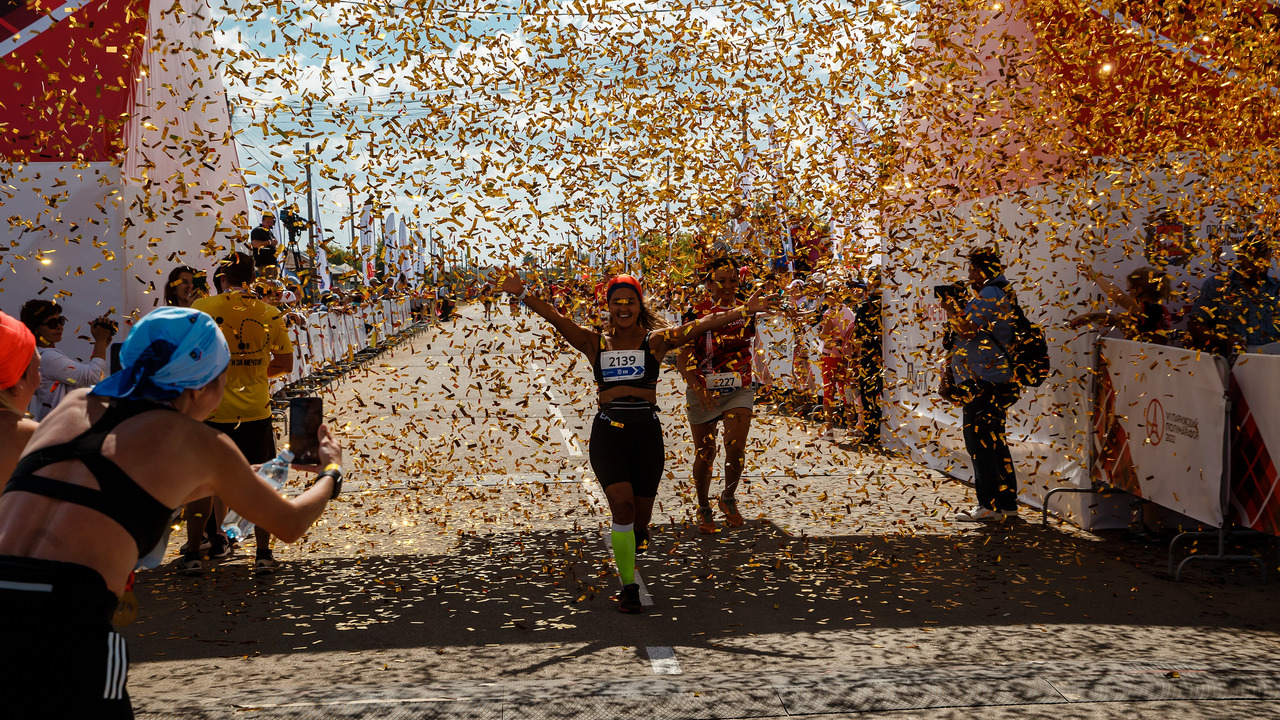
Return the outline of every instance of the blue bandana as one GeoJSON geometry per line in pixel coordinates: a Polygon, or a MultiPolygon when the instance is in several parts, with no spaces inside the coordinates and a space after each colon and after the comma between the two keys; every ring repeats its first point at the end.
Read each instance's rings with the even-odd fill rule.
{"type": "Polygon", "coordinates": [[[119,354],[123,370],[106,378],[94,387],[91,394],[106,397],[158,400],[170,400],[180,395],[184,390],[203,387],[220,375],[229,363],[230,355],[226,341],[216,322],[207,314],[190,308],[162,307],[151,312],[132,328],[119,354]]]}

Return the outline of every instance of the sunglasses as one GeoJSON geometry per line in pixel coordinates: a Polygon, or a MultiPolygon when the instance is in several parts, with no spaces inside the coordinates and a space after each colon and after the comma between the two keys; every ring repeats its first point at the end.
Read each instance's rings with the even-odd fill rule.
{"type": "Polygon", "coordinates": [[[66,318],[62,316],[59,316],[42,323],[45,326],[52,328],[62,327],[67,322],[66,318]]]}

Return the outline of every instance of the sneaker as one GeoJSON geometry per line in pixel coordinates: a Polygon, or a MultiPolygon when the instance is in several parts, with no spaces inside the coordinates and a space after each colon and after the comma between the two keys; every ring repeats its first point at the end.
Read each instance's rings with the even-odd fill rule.
{"type": "Polygon", "coordinates": [[[1018,510],[1014,509],[1015,510],[1006,510],[996,511],[1002,516],[1001,521],[1017,521],[1019,518],[1018,510]]]}
{"type": "Polygon", "coordinates": [[[183,575],[196,576],[203,574],[203,570],[202,561],[199,555],[183,554],[176,563],[176,572],[183,575]]]}
{"type": "MultiPolygon", "coordinates": [[[[212,544],[210,538],[206,535],[202,541],[200,547],[200,552],[206,552],[211,549],[212,544]]],[[[179,552],[184,555],[189,553],[189,540],[179,548],[179,552]]]]}
{"type": "Polygon", "coordinates": [[[279,569],[279,562],[272,556],[268,555],[266,556],[257,556],[254,562],[254,573],[258,575],[273,574],[279,569]]]}
{"type": "Polygon", "coordinates": [[[219,536],[210,547],[208,553],[208,557],[212,560],[222,560],[227,558],[232,555],[234,549],[232,544],[226,536],[219,536]]]}
{"type": "Polygon", "coordinates": [[[954,519],[961,522],[998,522],[1003,521],[1006,517],[1004,513],[993,510],[980,506],[975,506],[974,508],[956,514],[954,519]]]}
{"type": "Polygon", "coordinates": [[[698,525],[698,529],[700,533],[705,534],[713,533],[717,530],[712,509],[709,507],[699,507],[697,511],[698,525]]]}
{"type": "Polygon", "coordinates": [[[648,526],[636,526],[634,530],[636,549],[636,554],[642,554],[648,550],[650,537],[648,526]]]}
{"type": "Polygon", "coordinates": [[[741,527],[745,522],[736,505],[736,499],[732,497],[727,498],[722,494],[718,499],[719,507],[725,516],[725,523],[727,527],[741,527]]]}
{"type": "Polygon", "coordinates": [[[624,586],[619,597],[619,603],[618,607],[620,612],[630,614],[638,614],[643,612],[643,606],[640,599],[639,592],[639,585],[632,583],[624,586]]]}

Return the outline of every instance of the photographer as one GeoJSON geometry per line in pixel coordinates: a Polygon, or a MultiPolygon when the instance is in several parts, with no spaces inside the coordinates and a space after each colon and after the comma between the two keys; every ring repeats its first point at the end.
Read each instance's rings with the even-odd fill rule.
{"type": "Polygon", "coordinates": [[[944,381],[943,396],[963,407],[963,433],[967,452],[971,455],[978,506],[955,515],[957,520],[969,522],[1001,522],[1017,516],[1017,481],[1006,434],[1007,411],[1019,397],[1019,387],[1014,381],[1006,351],[1013,339],[1014,300],[998,252],[993,248],[979,248],[969,255],[969,277],[972,297],[942,285],[934,289],[948,317],[948,332],[954,333],[954,341],[948,355],[948,370],[952,389],[944,381]]]}
{"type": "Polygon", "coordinates": [[[41,369],[42,381],[28,409],[35,420],[42,420],[62,399],[70,390],[94,385],[105,376],[107,367],[106,359],[111,340],[117,332],[116,324],[105,315],[94,320],[90,328],[93,341],[93,346],[89,360],[84,362],[66,355],[55,347],[63,338],[66,320],[59,305],[49,300],[31,300],[22,305],[19,318],[31,331],[36,338],[41,357],[41,369]]]}

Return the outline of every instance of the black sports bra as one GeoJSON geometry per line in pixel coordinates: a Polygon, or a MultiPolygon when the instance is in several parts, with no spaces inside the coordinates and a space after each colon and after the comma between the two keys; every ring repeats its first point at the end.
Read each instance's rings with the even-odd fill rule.
{"type": "Polygon", "coordinates": [[[150,552],[162,538],[173,511],[158,501],[136,483],[114,462],[102,456],[101,449],[106,436],[122,422],[146,411],[173,408],[152,401],[113,399],[102,416],[90,429],[70,441],[38,449],[21,459],[5,488],[5,492],[17,491],[35,494],[90,508],[105,515],[123,527],[134,538],[140,558],[150,552]],[[35,471],[52,464],[70,460],[78,460],[86,465],[99,484],[99,490],[40,476],[35,471]]]}
{"type": "Polygon", "coordinates": [[[646,334],[639,349],[629,351],[605,350],[603,336],[593,363],[594,377],[599,391],[621,386],[650,390],[655,390],[661,369],[660,361],[652,354],[649,344],[650,332],[646,334]],[[643,352],[642,367],[632,361],[636,358],[628,353],[643,352]]]}

